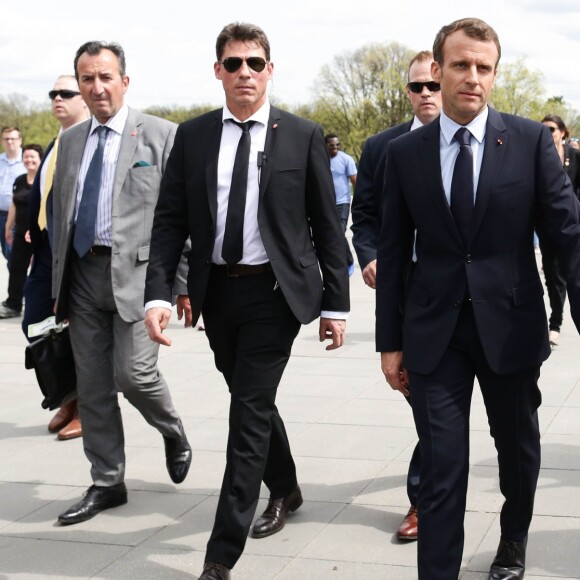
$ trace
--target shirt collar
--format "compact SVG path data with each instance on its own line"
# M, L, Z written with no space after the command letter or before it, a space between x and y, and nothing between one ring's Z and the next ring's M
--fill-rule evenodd
M120 135L122 135L128 116L128 110L129 112L128 105L124 104L115 115L109 119L105 125L110 129ZM92 134L96 128L102 124L93 116L91 125L90 134Z
M264 104L252 115L246 121L250 120L255 121L265 126L269 125L268 124L268 120L270 115L270 105L269 100L266 100ZM222 121L224 122L227 120L232 119L240 122L231 112L227 106L228 105L224 105L222 117Z
M489 111L487 105L479 114L479 115L466 125L473 137L480 143L484 141L487 120ZM456 132L462 125L458 124L446 115L442 109L440 117L440 123L441 131L447 144L450 144L453 139Z

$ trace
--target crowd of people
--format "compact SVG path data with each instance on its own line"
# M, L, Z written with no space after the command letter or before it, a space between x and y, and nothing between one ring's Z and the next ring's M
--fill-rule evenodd
M38 144L25 145L16 126L1 130L5 153L0 156L0 242L10 270L8 297L0 309L0 318L19 317L24 304L23 331L30 341L29 327L53 316L69 325L78 384L47 427L62 440L81 436L93 483L81 499L57 517L60 525L73 525L126 503L124 435L118 396L119 391L163 437L168 475L176 485L185 480L193 457L186 433L157 362L159 346L172 344L166 332L174 308L186 327L197 325L201 314L210 347L230 393L229 428L224 477L201 580L228 580L249 536L263 538L282 531L289 514L302 506L303 498L286 428L276 405L276 392L301 325L319 318L319 339L329 351L343 346L349 309L349 279L355 263L344 233L352 214L353 244L365 284L376 292L376 346L387 383L410 403L419 438L409 466L407 486L410 507L395 535L402 541L418 540L418 575L421 580L457 579L462 558L469 447L469 408L475 377L480 384L498 457L500 488L504 498L498 551L488 572L491 580L524 578L527 537L540 465L540 443L537 414L541 399L537 383L540 367L558 341L566 290L576 326L580 323L580 158L561 118L550 113L539 123L497 112L488 104L502 51L497 34L485 21L462 18L440 29L431 51L421 51L410 61L406 89L414 117L367 140L359 164L341 150L339 136L270 104L267 89L274 72L267 34L254 24L231 23L217 36L214 72L225 93L225 107L177 125L130 108L124 101L130 85L123 48L118 44L92 40L79 47L74 58L74 76L59 76L48 94L61 129L44 153ZM548 327L534 248L534 232L539 237L551 311ZM271 493L266 510L254 521L262 481Z

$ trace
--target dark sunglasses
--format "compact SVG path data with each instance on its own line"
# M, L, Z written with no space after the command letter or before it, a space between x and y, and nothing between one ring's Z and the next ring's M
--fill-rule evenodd
M48 94L50 99L53 100L58 96L59 96L63 99L70 99L81 94L81 93L77 91L67 90L51 90Z
M552 126L547 126L546 124L546 126L552 134L553 133L557 130L557 128Z
M422 93L424 86L431 92L436 92L440 91L440 84L434 81L428 81L426 82L408 82L407 87L412 93L416 93L418 94Z
M266 66L267 61L261 57L250 57L246 58L236 57L229 57L224 59L221 63L223 65L227 72L232 73L237 71L243 65L244 59L249 68L256 72L262 72Z

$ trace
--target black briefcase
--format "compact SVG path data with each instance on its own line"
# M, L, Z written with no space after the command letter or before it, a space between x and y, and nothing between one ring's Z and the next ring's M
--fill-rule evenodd
M60 331L51 330L48 334L29 344L25 351L25 368L34 369L40 389L44 397L41 407L52 410L60 406L65 396L76 389L76 373L68 326Z

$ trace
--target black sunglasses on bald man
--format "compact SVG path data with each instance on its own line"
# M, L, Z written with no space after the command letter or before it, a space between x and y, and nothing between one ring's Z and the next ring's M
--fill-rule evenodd
M429 81L427 82L408 82L407 87L411 92L419 94L422 93L424 86L431 92L435 92L440 91L440 84L434 81Z
M262 72L266 66L267 62L264 58L260 57L250 57L246 58L236 57L228 57L219 62L223 65L227 72L232 73L237 71L242 65L245 60L249 68L256 72Z
M51 90L48 94L50 99L53 100L59 95L62 99L70 99L81 94L81 93L77 91L68 90L62 89L64 90Z

